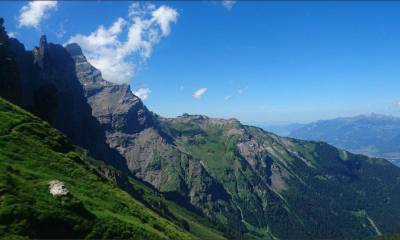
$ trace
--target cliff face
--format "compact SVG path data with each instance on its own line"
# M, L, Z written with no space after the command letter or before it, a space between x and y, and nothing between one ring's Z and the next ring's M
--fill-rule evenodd
M74 61L76 70L76 75L84 91L84 95L92 110L92 114L100 123L104 129L112 131L120 131L129 134L134 134L154 125L153 114L148 111L139 98L134 95L131 91L129 85L116 85L104 80L101 75L100 71L96 69L88 63L80 48L77 44L68 44L66 49Z
M9 100L17 104L20 104L22 100L21 86L18 74L17 63L16 64L15 54L10 48L10 40L3 26L4 20L0 17L0 80L1 78L0 85L0 95Z
M229 196L224 189L205 169L199 162L193 161L191 156L182 151L173 143L173 139L162 130L159 122L159 118L145 107L141 100L132 93L128 85L119 85L113 84L103 79L100 72L87 62L79 46L75 44L66 45L66 50L70 53L75 63L77 76L84 90L84 95L92 110L92 114L100 124L105 134L107 144L113 149L116 149L123 158L129 171L137 177L151 184L158 189L168 194L172 198L182 203L189 208L198 207L208 216L216 220L216 212L222 216L231 218L240 231L241 225L238 210L231 205ZM213 191L217 194L209 194ZM213 198L207 200L207 196Z
M86 99L83 88L78 79L74 60L66 49L60 45L48 43L44 35L39 42L39 47L35 47L32 51L26 51L24 46L16 39L8 38L4 31L1 44L2 61L8 61L6 65L2 65L5 71L1 71L2 78L1 84L5 86L4 90L1 95L6 99L18 104L38 116L47 121L67 135L73 143L89 150L93 156L120 167L124 169L123 159L118 152L111 148L107 145L105 135L99 122L92 114L92 110Z
M47 43L46 38L41 38L39 47L27 52L17 40L6 39L8 50L14 57L17 74L3 73L17 80L15 85L7 83L12 88L21 89L21 105L50 122L54 126L65 133L75 144L88 149L93 155L152 185L178 203L197 214L205 215L231 236L261 238L266 237L288 239L330 238L335 239L367 237L383 232L393 232L400 228L400 170L384 160L355 155L323 143L283 138L254 127L245 126L236 120L215 119L196 115L186 115L171 119L162 118L149 111L138 97L133 95L128 85L116 85L103 79L100 72L88 63L78 45L71 44L64 47Z

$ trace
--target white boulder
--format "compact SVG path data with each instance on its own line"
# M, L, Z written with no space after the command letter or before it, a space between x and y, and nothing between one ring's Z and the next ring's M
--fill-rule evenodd
M69 192L64 183L58 180L54 180L49 182L49 191L54 197L65 196L69 193Z

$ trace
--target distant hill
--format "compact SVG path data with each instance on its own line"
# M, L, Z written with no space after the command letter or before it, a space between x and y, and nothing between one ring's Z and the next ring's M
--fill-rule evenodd
M302 127L306 125L306 124L295 123L292 123L288 124L281 124L275 125L259 124L257 125L267 131L277 134L277 135L287 137L285 136L290 136L291 132Z
M339 118L314 122L303 126L299 128L292 130L289 135L291 137L308 140L324 141L337 147L345 149L352 152L377 157L382 157L392 161L395 163L400 164L400 118L396 117L376 114L371 114L367 115L360 115L353 117L343 118Z

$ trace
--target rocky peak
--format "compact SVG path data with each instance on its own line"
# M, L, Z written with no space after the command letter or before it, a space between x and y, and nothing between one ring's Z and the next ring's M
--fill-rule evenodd
M172 121L192 122L195 122L200 124L211 125L224 125L229 124L237 126L240 126L241 124L237 119L233 118L228 119L218 118L209 117L205 115L193 115L185 113L180 116L179 116L175 119L169 119Z
M132 92L128 84L115 84L104 79L103 78L100 71L90 64L90 63L83 54L79 45L75 43L71 43L64 47L68 51L75 63L76 76L77 76L83 88L85 96L92 109L92 114L108 132L120 131L126 134L136 133L148 127L152 127L154 123L153 114L145 107L140 99L132 93Z
M48 47L47 41L47 37L44 35L42 35L39 42L39 47L35 47L33 50L34 59L34 63L37 63L42 69L44 66L44 64L47 57Z
M106 81L102 78L101 72L90 64L84 55L80 46L76 43L66 44L65 48L75 62L76 73L81 85L85 88L87 97L97 93L97 90L102 87L111 85L111 83Z
M67 44L65 47L65 49L69 52L72 57L80 56L84 55L83 54L82 50L79 45L75 43L70 43L72 44Z
M185 113L181 116L179 116L177 117L181 119L194 120L205 120L209 119L209 117L205 115L200 115L196 114L192 115L187 113Z
M47 39L46 35L42 35L39 41L39 45L41 50L45 50L43 49L47 48Z

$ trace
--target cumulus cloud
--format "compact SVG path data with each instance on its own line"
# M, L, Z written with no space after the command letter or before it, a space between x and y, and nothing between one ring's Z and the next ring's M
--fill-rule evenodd
M197 99L201 99L202 96L207 92L207 88L201 88L197 90L193 93L193 97Z
M149 96L151 92L152 91L148 88L140 88L135 91L133 91L133 94L140 98L141 100L145 100L148 99Z
M236 1L228 0L224 0L223 2L222 0L222 4L227 10L231 10L233 7L235 3L236 5Z
M81 47L89 62L101 71L105 79L118 84L125 83L129 83L133 78L138 66L143 63L150 57L154 45L158 43L162 38L169 35L172 23L177 23L178 13L174 8L163 5L158 7L149 3L132 3L129 8L127 19L120 17L108 28L102 25L98 26L97 30L87 35L78 34L70 38L67 43L78 43ZM121 38L126 35L125 39Z
M21 27L30 27L39 28L40 22L47 17L48 17L48 12L53 9L57 9L57 1L32 1L25 5L20 9L20 14L18 18L18 26Z

